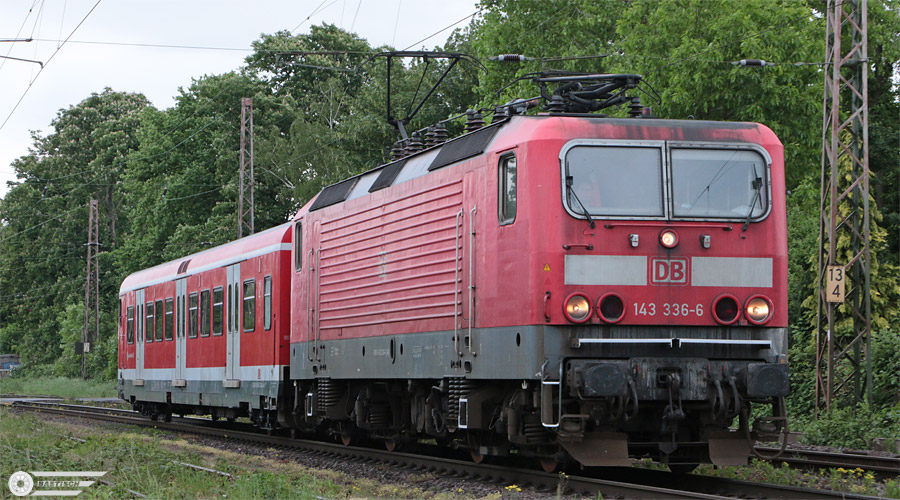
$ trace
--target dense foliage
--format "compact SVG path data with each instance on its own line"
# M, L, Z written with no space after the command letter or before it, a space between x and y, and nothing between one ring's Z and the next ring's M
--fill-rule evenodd
M332 25L321 25L297 37L287 32L261 35L245 65L229 73L199 77L180 90L173 108L156 110L142 95L103 90L58 113L47 136L35 135L31 152L12 163L19 179L0 203L0 351L20 353L25 363L48 375L76 375L80 370L71 345L81 336L88 199L100 200L102 333L97 350L89 356L89 373L98 378L114 376L117 284L129 273L237 237L238 162L241 97L254 98L257 230L279 224L328 184L383 163L397 132L385 120L386 65L372 54L383 49ZM518 97L532 97L538 92L527 80L502 88L514 79L533 72L552 69L643 74L662 100L642 96L658 116L667 118L758 121L771 127L785 143L787 165L792 357L795 389L791 407L800 413L811 414L815 337L810 309L801 305L814 294L815 268L808 259L817 249L822 85L824 24L817 0L602 0L535 1L531 0L481 0L482 13L469 26L453 34L442 50L472 53L489 67L488 73L461 62L407 128L412 131L475 107L490 107ZM873 353L878 408L900 403L898 300L898 260L900 256L900 101L897 78L900 67L900 7L897 0L870 1L870 150L875 210L873 251L878 260ZM392 94L399 115L439 77L447 61L419 59L393 65ZM519 64L488 62L488 57L503 53L521 53L537 59ZM777 65L748 69L731 63L748 58L764 59Z

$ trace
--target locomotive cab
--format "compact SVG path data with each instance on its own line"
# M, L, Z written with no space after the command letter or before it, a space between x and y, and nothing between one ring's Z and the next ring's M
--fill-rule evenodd
M533 207L527 219L540 252L533 253L532 303L543 304L545 350L549 339L559 351L549 353L541 370L541 424L556 433L562 447L582 465L626 464L629 457L649 456L674 466L711 461L719 465L745 464L755 437L761 433L770 437L785 424L782 399L788 392L786 329L786 249L782 149L775 135L762 125L660 120L625 120L547 116L535 135L556 139L534 143L519 162L528 203L520 197L518 206ZM757 403L771 405L773 418L757 420L755 430L749 427L750 406ZM543 188L557 184L558 191Z

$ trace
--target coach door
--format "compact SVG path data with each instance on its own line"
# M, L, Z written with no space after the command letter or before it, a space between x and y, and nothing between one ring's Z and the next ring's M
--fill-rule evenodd
M145 290L138 290L135 295L136 305L135 330L136 366L135 379L143 381L145 377L144 373L145 331L145 323L146 319L144 316L145 294Z
M173 387L186 387L186 334L185 329L186 279L183 278L176 281L176 297L175 346L176 354L175 373L173 383Z
M228 318L227 325L227 344L226 365L224 387L229 388L240 387L240 345L241 319L240 314L242 300L241 293L241 283L240 264L235 264L227 267L228 306L227 311Z

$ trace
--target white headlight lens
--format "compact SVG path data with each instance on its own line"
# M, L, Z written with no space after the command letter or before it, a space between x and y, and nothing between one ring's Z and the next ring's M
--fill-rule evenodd
M584 295L573 295L566 300L565 309L565 314L567 318L574 322L584 322L589 318L591 311L590 301Z
M751 321L759 323L764 321L770 316L770 305L768 301L761 297L756 297L749 301L746 306L746 314Z
M664 247L669 248L673 248L677 245L678 241L677 235L674 231L670 230L665 230L660 235L660 242Z

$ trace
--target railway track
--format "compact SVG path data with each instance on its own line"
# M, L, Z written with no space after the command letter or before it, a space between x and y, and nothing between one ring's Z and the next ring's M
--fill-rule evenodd
M842 453L788 448L782 456L772 460L776 462L783 462L793 467L842 467L846 469L861 469L886 474L900 475L900 457L894 456L886 456L870 455L865 452L851 453L846 452ZM780 449L759 446L755 449L766 456L776 453Z
M15 411L26 411L157 428L233 441L237 441L346 459L379 463L392 467L500 484L515 484L551 494L561 491L589 496L601 495L614 498L707 499L736 498L769 498L814 499L825 498L868 499L873 497L848 493L756 483L698 475L677 475L666 472L634 468L595 468L582 475L561 476L518 466L475 464L467 460L343 445L309 439L294 439L238 430L233 426L224 427L202 418L173 418L173 422L151 421L130 410L49 403L28 403L16 402L9 406Z

